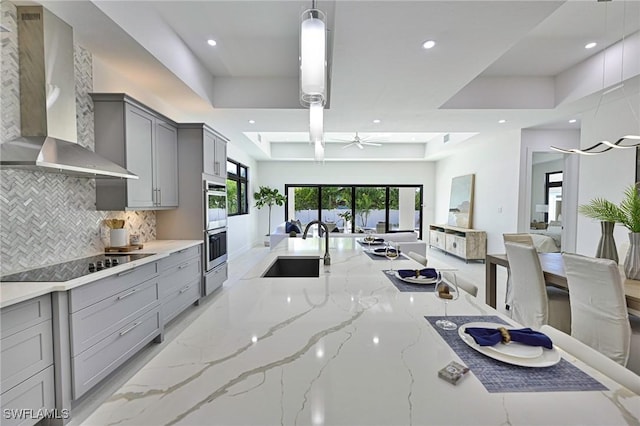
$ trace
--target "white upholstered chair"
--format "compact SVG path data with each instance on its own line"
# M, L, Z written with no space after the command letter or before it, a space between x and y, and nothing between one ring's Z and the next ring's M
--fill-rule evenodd
M602 373L613 380L635 393L640 395L640 376L622 366L606 356L581 342L577 339L570 336L548 325L543 325L540 330L550 338L554 344L569 354Z
M424 256L415 252L412 251L407 253L407 256L412 259L416 261L422 265L426 267L428 263L428 259Z
M461 277L457 274L455 275L451 272L443 272L443 277L444 281L454 282L454 279L458 287L475 297L477 297L478 287L467 280Z
M512 289L512 296L511 315L514 320L525 326L538 330L543 324L548 324L569 333L572 320L568 293L560 289L547 288L537 252L533 246L525 245L506 241L505 245L511 273Z
M503 242L513 242L526 245L532 246L534 245L533 240L530 234L524 233L504 233L503 236ZM512 302L512 293L511 272L510 267L507 271L507 277L505 297L505 304L507 309L510 309Z
M617 263L608 259L593 258L574 254L562 253L570 296L572 321L571 336L605 355L623 366L627 364L630 349L631 333L631 328L629 320L623 283Z

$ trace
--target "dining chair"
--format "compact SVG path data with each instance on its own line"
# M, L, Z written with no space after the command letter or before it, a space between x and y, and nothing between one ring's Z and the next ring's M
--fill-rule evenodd
M513 242L530 246L534 246L533 240L530 234L524 233L503 233L503 242ZM505 296L505 306L508 311L512 304L512 293L511 272L510 268L507 268L507 276Z
M477 297L478 287L469 281L464 278L460 277L459 275L455 275L451 272L447 272L443 272L443 277L444 281L451 282L455 281L458 287L462 289L474 297Z
M552 287L547 288L537 252L533 246L510 242L506 242L505 245L511 273L512 285L512 296L511 317L522 325L538 330L543 324L548 324L568 333L571 328L571 312L569 304L569 295L566 291Z
M623 366L627 365L631 342L631 327L626 302L624 286L617 263L612 260L589 257L575 254L562 253L569 291L572 321L571 336L605 355Z
M416 261L422 265L426 267L428 263L428 259L426 257L419 254L415 252L412 251L407 253L407 256Z
M640 394L640 376L589 346L559 330L547 325L542 325L540 331L548 336L556 346L620 384L636 394Z

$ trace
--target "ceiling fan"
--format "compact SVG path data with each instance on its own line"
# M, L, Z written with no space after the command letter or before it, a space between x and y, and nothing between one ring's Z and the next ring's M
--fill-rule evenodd
M354 138L351 140L347 140L348 144L342 147L343 150L352 146L357 146L360 150L364 149L364 145L371 146L382 146L382 144L370 141L371 137L371 136L363 138L359 137L358 133L356 130Z

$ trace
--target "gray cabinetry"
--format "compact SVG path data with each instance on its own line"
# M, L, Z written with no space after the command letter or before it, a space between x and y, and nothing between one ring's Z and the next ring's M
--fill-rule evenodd
M161 276L159 284L159 292L161 303L162 320L165 324L170 321L187 308L199 300L201 293L202 264L201 245L200 245L171 254L168 258L162 259L159 265Z
M225 262L212 270L205 275L204 280L203 294L207 296L212 293L223 285L224 281L226 281L228 277L228 272L227 263Z
M203 138L203 169L204 173L221 178L226 178L226 158L227 160L226 146L227 142L222 138L214 134L205 128Z
M73 399L77 399L112 372L146 344L161 334L162 326L160 317L158 264L154 262L134 268L74 289L69 291L69 325Z
M106 180L97 179L96 184L96 207L100 210L123 210L176 208L178 203L177 125L170 120L124 94L92 94L95 118L95 152L134 172L140 179Z
M52 410L55 406L55 395L53 373L53 349L52 316L50 296L46 295L1 309L1 336L0 345L1 349L0 366L2 395L0 396L3 415L3 425L33 425L40 419L34 418L4 418L5 410L33 410L34 413L41 409Z

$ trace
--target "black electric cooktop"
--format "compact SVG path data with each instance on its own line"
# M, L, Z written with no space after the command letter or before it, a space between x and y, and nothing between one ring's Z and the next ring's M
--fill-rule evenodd
M108 268L138 260L154 254L121 254L111 253L103 255L99 255L61 263L4 276L0 276L0 282L64 282Z

